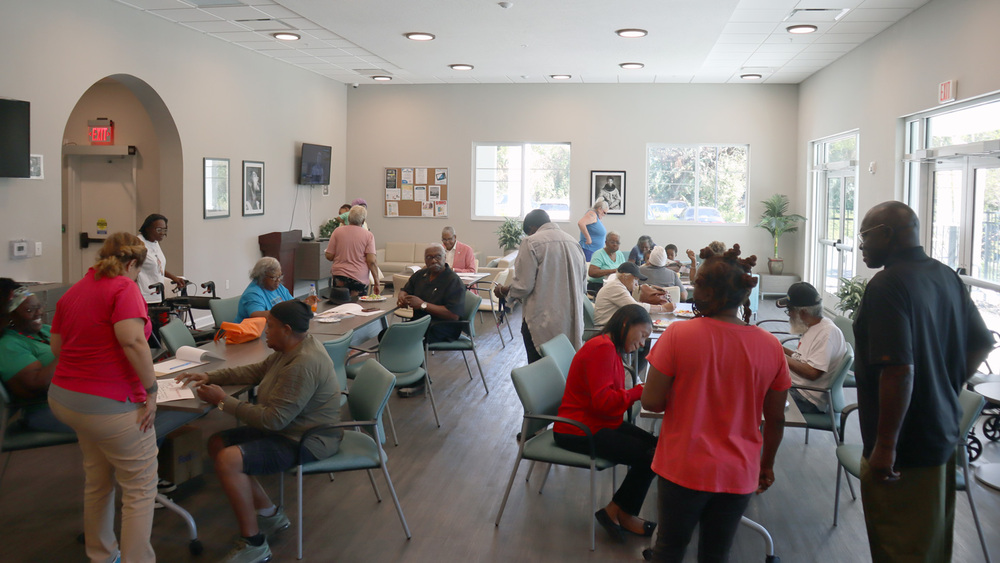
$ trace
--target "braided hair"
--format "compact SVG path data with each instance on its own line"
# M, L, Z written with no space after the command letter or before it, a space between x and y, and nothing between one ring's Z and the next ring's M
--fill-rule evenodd
M751 270L756 264L756 256L752 255L745 259L739 259L741 253L739 243L734 246L720 255L715 253L713 249L707 247L700 250L700 256L704 261L697 271L697 276L694 282L695 286L704 291L699 292L703 300L695 299L695 306L698 316L712 317L725 310L743 307L742 320L748 323L751 315L749 299L750 292L759 281L750 274Z

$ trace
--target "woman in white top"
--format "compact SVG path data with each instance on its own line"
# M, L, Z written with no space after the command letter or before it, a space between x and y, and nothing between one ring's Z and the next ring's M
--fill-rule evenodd
M147 258L143 263L137 281L141 292L147 303L158 303L163 296L157 295L149 286L158 283L162 283L165 277L179 285L183 283L181 277L172 274L166 270L166 260L159 243L168 235L167 220L165 216L156 213L148 215L139 230L139 238L147 248Z

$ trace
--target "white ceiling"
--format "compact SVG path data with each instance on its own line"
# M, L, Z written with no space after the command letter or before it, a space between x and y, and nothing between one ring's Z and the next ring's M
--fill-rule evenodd
M575 83L714 83L741 82L740 73L761 73L765 83L798 83L925 4L927 0L512 0L506 10L496 0L115 0L153 15L344 83L374 84L371 75L390 75L394 84L493 83L553 83L552 74L570 74ZM793 36L784 29L793 23L817 24L818 32ZM625 39L613 33L620 28L642 28L650 32L645 38ZM303 36L296 42L281 42L270 36L272 32L287 30ZM402 35L416 30L435 34L435 41L415 42ZM622 70L618 65L625 62L643 62L643 70ZM801 11L812 9L849 10L834 21L829 12ZM454 71L448 64L472 63L474 71Z

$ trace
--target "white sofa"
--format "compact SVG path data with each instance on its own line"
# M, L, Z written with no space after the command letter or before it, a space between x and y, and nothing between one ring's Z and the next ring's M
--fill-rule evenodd
M392 242L387 242L385 248L377 249L376 254L377 262L387 281L391 280L393 275L404 273L409 266L415 265L423 268L425 249L432 243Z

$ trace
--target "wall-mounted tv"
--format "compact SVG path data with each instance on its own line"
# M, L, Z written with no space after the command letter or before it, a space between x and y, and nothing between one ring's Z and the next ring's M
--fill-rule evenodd
M303 143L301 150L301 162L299 184L306 185L327 185L330 183L331 161L332 148L328 146Z
M17 178L30 178L30 102L7 99L0 99L0 177Z

